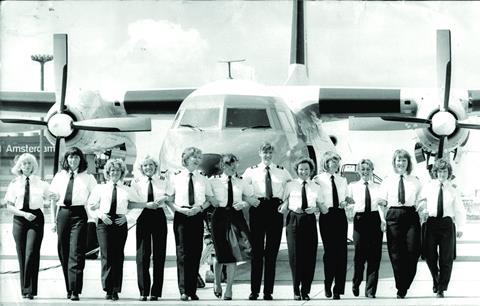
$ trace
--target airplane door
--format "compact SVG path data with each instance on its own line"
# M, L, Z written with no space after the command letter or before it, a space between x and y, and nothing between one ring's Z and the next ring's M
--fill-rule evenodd
M293 118L291 118L292 120L289 120L288 115L285 111L281 110L278 110L277 114L281 125L285 133L289 146L290 147L291 147L295 146L298 142L297 134L295 128L294 130L293 122Z

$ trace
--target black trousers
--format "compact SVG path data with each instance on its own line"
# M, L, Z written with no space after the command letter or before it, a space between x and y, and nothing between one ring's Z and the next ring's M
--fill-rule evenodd
M97 234L96 231L96 223L94 222L87 222L87 230L86 249L86 253L88 253L99 247ZM98 256L99 251L98 250L87 256L85 257L88 259L96 259Z
M251 275L251 293L259 293L262 280L262 275L264 270L264 294L272 294L274 286L275 279L276 261L280 245L283 228L283 215L277 211L281 201L277 198L273 198L269 200L261 198L260 203L258 207L251 207L249 211L250 227L252 242Z
M309 294L311 289L311 285L314 277L318 244L318 238L315 214L297 213L290 211L287 216L286 224L286 232L288 248L289 260L292 276L294 291L294 295Z
M69 206L71 207L60 206L57 217L57 231L58 239L57 248L59 257L62 267L67 292L78 294L82 293L83 281L83 272L85 265L85 257L87 221L88 218L84 206Z
M101 277L103 290L109 294L121 292L122 287L123 275L124 253L124 249L128 232L127 222L121 226L119 226L114 223L110 225L106 225L102 220L98 220L97 233L101 254ZM115 217L111 217L112 221L114 221Z
M176 212L174 216L174 225L173 223L176 244L177 266L177 274L179 290L180 294L185 294L189 296L196 294L197 286L197 276L199 271L199 267L203 246L203 238L204 228L203 217L200 213L194 216L189 217L183 214Z
M38 210L26 210L37 217L32 221L31 221L19 216L14 216L13 221L13 227L12 232L14 237L19 264L20 272L20 282L22 295L30 294L36 297L38 286L38 279L40 256L40 249L44 233L44 217L42 212L39 208Z
M166 254L167 232L167 224L165 215L163 209L144 209L137 220L136 231L136 253L137 275L138 285L141 297L150 295L160 297L162 296L162 292L164 276L164 269ZM152 254L153 249L153 284L152 284L149 271L150 265L150 258Z
M416 273L418 260L420 255L420 241L421 233L418 213L416 211L414 207L390 207L387 212L386 216L387 228L387 242L389 254L395 278L396 287L401 293L406 293L414 279Z
M338 294L344 294L346 278L347 262L347 237L348 225L346 215L344 209L334 208L332 206L326 214L320 214L319 221L320 234L322 239L324 250L324 254L323 258L325 278L324 284L326 289L330 289L334 281L333 293Z
M370 294L376 295L382 250L383 233L381 230L381 219L378 211L373 211L369 213L356 213L354 217L353 239L355 248L354 261L354 274L352 282L352 288L358 288L363 280L363 278L365 263L367 263L367 269L365 295Z
M447 290L451 275L454 257L454 251L455 233L454 224L451 217L437 218L431 217L427 219L426 226L426 240L424 240L426 253L426 261L432 276L435 287L439 290L443 291Z

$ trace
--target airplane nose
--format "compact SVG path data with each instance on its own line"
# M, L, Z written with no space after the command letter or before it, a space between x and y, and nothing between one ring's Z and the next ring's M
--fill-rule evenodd
M200 168L204 174L208 177L214 175L216 175L221 173L221 155L219 154L203 154L202 164L201 162Z

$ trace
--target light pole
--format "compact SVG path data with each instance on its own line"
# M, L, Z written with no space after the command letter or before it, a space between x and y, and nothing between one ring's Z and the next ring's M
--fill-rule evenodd
M45 90L44 89L44 65L45 63L50 61L53 60L53 56L52 55L42 54L34 54L36 55L31 55L31 58L32 60L40 63L41 71L40 70L41 82L41 91Z
M39 54L35 54L37 55L31 55L32 60L40 63L41 70L40 71L40 87L41 91L44 91L44 64L49 61L53 60L53 56L45 54L41 55ZM45 179L44 162L44 133L42 128L40 131L40 138L39 142L40 152L39 151L40 171L41 179L43 180Z

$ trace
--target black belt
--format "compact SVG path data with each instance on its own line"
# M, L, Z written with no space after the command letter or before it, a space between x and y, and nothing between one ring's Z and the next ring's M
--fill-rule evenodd
M355 214L362 215L376 213L378 213L378 211L376 210L368 212L355 212Z
M281 199L277 197L268 198L264 197L259 197L258 200L263 201L281 201Z
M78 209L80 208L85 209L85 206L81 205L75 205L67 206L63 205L58 207L61 207L59 208L65 209L69 209L73 210L74 209Z

